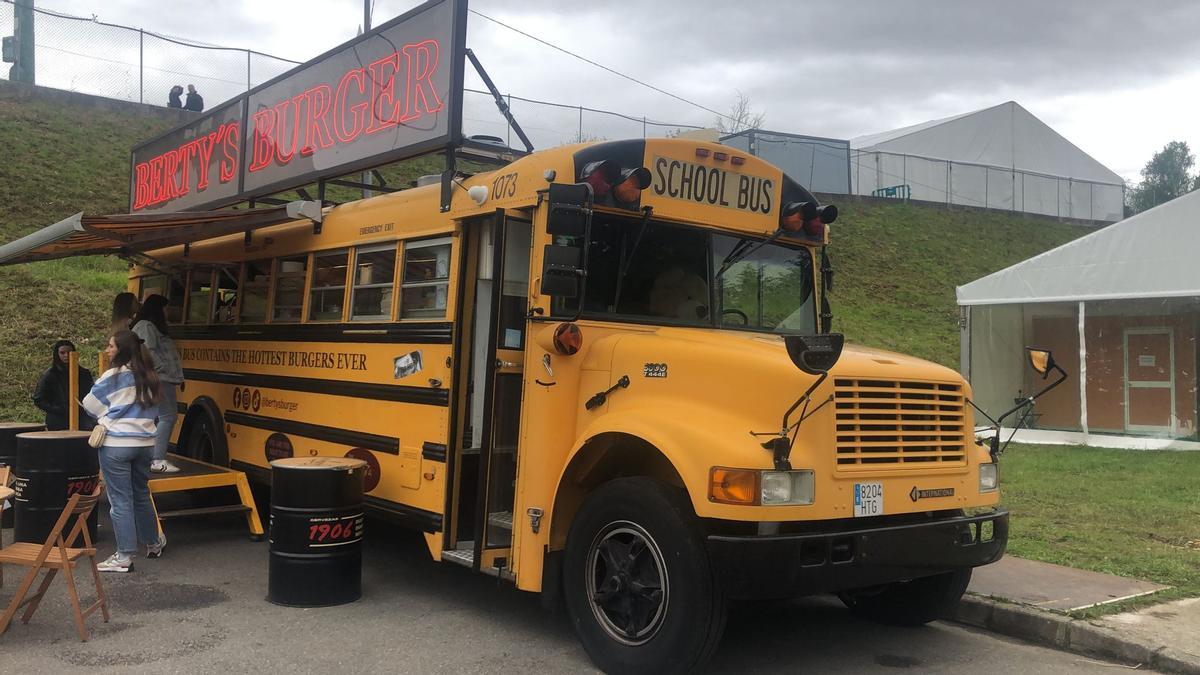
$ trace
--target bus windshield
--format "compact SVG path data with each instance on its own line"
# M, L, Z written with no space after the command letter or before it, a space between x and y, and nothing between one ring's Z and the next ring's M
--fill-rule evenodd
M588 249L588 269L583 314L594 318L786 333L812 334L816 332L812 254L807 248L775 242L758 247L745 257L729 256L735 249L746 250L759 240L657 221L595 213ZM574 313L573 301L556 303L557 315ZM724 261L737 260L718 276Z

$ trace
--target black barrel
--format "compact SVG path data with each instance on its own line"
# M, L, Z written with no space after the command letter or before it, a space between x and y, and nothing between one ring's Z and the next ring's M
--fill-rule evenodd
M267 601L285 606L316 607L349 603L361 598L361 546L364 530L363 488L367 465L363 460L340 457L298 457L273 460L269 534L270 551Z
M89 494L95 490L100 475L97 450L88 445L89 431L39 431L18 434L14 485L15 514L14 541L36 543L44 542L71 496L77 493ZM96 536L97 513L94 509L88 523L93 542Z
M0 422L0 467L7 466L11 469L15 469L16 453L16 436L21 433L44 430L44 424L22 423L6 423ZM4 509L2 519L0 519L0 527L9 528L13 527L13 510L10 505Z

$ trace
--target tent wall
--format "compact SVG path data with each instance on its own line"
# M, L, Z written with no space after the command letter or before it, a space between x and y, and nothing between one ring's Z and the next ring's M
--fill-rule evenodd
M1074 219L1113 222L1123 219L1124 185L1092 182L1022 170L869 149L850 150L850 179L852 192L857 195L897 197L948 204L989 208Z
M780 168L786 174L811 191L835 194L850 194L851 189L849 176L850 152L849 141L780 133L755 129L720 138L721 143L754 155Z

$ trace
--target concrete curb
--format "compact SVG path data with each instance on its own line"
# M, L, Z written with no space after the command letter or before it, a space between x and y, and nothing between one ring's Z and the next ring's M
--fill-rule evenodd
M948 620L967 625L1081 654L1101 657L1129 664L1137 664L1158 670L1186 675L1200 675L1200 658L1189 654L1184 654L1160 644L1149 644L1133 641L1111 629L1094 625L1089 622L1020 605L1001 602L987 598L968 594L963 597L956 611Z

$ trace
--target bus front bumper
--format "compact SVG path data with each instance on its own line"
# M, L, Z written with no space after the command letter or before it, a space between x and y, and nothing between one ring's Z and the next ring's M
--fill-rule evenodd
M952 517L919 523L805 534L739 536L709 535L707 545L719 580L729 597L743 599L787 598L867 587L947 572L955 569L989 564L1000 559L1006 547L1008 532L1008 511L997 510L981 515Z

